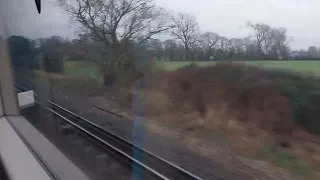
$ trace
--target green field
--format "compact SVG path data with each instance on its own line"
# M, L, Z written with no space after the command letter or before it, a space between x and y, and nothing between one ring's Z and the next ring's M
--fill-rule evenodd
M98 68L96 64L88 62L76 61L65 61L64 66L64 70L66 74L73 76L82 77L86 77L95 80L99 82L103 82L103 80Z
M237 61L240 62L245 63L253 65L256 65L267 68L292 70L302 73L314 74L312 75L320 76L320 61L309 61L303 60L305 61ZM99 82L102 82L102 77L98 69L97 65L89 62L73 61L66 61L64 65L65 71L68 75L86 77L96 80ZM171 71L185 66L193 62L189 62L159 62L159 67L163 68ZM194 62L200 66L206 66L215 64L217 62Z
M302 61L237 61L240 63L245 63L253 65L257 65L262 67L276 69L282 69L291 70L304 73L309 73L317 75L320 75L320 61L309 61L306 60ZM161 67L165 68L167 70L174 70L180 68L189 64L193 62L162 62ZM200 66L206 66L215 64L217 62L194 62Z

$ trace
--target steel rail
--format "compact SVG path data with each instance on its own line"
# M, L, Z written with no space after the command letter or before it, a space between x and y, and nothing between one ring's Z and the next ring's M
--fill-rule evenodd
M138 167L138 169L146 173L150 176L156 179L176 179L201 180L203 179L174 164L132 143L118 136L113 133L106 130L100 126L55 103L51 101L47 100L48 105L43 107L65 122L76 128L80 133L84 135L91 140L104 149L116 155L129 165ZM134 157L134 153L138 153L142 158L138 160ZM28 89L18 85L17 86L21 89L27 90ZM37 104L41 104L40 103L36 101Z

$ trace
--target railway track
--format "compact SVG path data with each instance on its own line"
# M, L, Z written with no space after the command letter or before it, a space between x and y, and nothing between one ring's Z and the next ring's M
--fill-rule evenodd
M60 119L63 123L68 125L67 128L71 128L75 129L91 141L96 145L103 149L106 153L111 154L121 162L130 168L133 168L139 176L144 179L161 179L165 180L172 179L199 180L203 179L168 161L159 157L152 153L139 147L128 141L108 131L86 119L78 115L55 103L47 100L47 104L42 107L46 109ZM17 91L25 91L28 89L21 86L16 85ZM39 103L37 100L36 102L38 105ZM136 156L138 153L138 157Z

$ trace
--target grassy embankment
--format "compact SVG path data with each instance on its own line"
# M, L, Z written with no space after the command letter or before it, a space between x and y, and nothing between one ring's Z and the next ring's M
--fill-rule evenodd
M174 102L185 102L189 107L182 106L181 112L200 112L200 116L204 116L201 121L201 125L214 131L221 129L227 130L231 134L231 139L242 147L246 147L245 152L249 149L254 150L255 157L269 161L278 166L289 170L306 178L312 178L308 176L319 170L320 165L319 154L319 142L315 135L310 135L319 130L315 128L317 124L317 111L320 107L320 82L318 78L281 71L267 71L254 67L247 69L242 66L221 66L217 68L204 68L215 63L213 62L196 62L201 68L189 69L182 71L174 71L189 64L192 62L162 62L159 66L160 68L172 72L158 75L169 80L169 85L164 81L156 81L164 83L161 87L167 87L171 89L162 89L152 92L149 107L154 108L152 113L160 113L169 106L167 98L177 98ZM304 74L320 76L320 61L248 61L244 64L257 65L266 69L283 69ZM95 65L82 62L65 62L65 73L70 76L85 77L101 83L102 79ZM271 149L272 144L262 145L271 138L266 136L264 132L268 132L273 136L270 140L281 139L281 143L290 144L288 148L279 150L275 152ZM217 92L214 97L222 97L218 103L213 102L212 92ZM181 103L171 104L171 109L181 107ZM204 97L205 101L200 98L199 93ZM199 90L194 87L204 86ZM246 101L247 97L250 97L250 102ZM227 108L231 103L233 108ZM287 138L293 134L294 138ZM243 138L247 142L240 142ZM246 104L245 109L241 107ZM227 104L225 107L220 104ZM216 84L221 84L217 88ZM174 86L178 84L182 86Z

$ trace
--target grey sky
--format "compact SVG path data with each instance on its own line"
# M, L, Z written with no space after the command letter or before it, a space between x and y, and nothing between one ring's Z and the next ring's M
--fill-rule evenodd
M64 37L75 37L75 32L76 28L74 28L75 25L70 22L67 13L60 8L55 5L56 0L41 0L42 4L42 11L40 15L38 14L34 0L0 0L5 2L1 4L0 9L6 23L9 35L23 35L32 38L45 37L53 35L58 35Z
M173 13L184 12L194 14L198 20L200 27L202 31L212 31L228 37L242 37L246 36L250 33L247 27L245 27L247 21L266 23L274 27L284 27L288 29L288 34L294 38L294 42L290 44L294 49L301 48L306 48L310 45L320 46L320 21L317 20L320 15L320 0L155 0L158 4L168 9ZM65 12L53 5L54 0L42 0L42 14L38 15L35 8L34 0L5 0L3 12L8 15L5 19L11 19L11 22L20 22L14 25L8 23L9 34L22 34L32 38L39 37L43 37L55 34L65 37L75 37L75 31L74 24L70 23L69 19Z

